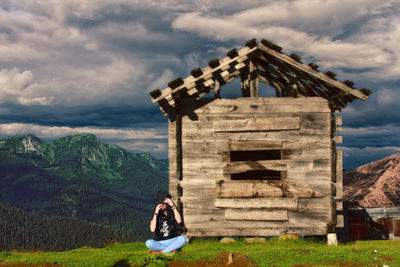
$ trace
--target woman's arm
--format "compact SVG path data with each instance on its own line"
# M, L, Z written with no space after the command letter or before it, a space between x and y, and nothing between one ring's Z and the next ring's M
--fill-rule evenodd
M171 208L173 211L175 220L179 225L182 221L182 219L180 214L179 211L178 211L176 206L171 199L167 198L164 200L164 204L165 203L172 207Z
M158 213L160 210L163 204L158 204L155 209L150 225L150 230L151 232L155 232L157 223L157 217Z

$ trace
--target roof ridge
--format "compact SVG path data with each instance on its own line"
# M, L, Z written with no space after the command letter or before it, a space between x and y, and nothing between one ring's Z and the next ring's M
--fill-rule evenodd
M258 90L258 80L267 84L277 89L277 96L286 97L302 95L303 96L317 96L322 97L330 101L331 109L336 110L346 107L347 103L357 99L367 100L370 90L364 88L360 90L353 88L354 83L348 80L342 82L335 79L336 74L331 71L323 73L317 70L318 66L313 63L305 64L301 62L301 57L296 54L287 55L281 52L283 48L263 38L258 45L255 39L248 40L244 47L238 50L235 48L228 51L226 57L219 59L218 58L211 60L207 66L203 68L195 68L190 75L183 79L180 77L168 83L168 87L161 91L159 89L153 90L150 94L153 102L158 104L163 112L167 114L175 109L177 104L183 97L190 96L197 98L197 99L212 91L219 91L221 86L239 77L243 80L253 81L253 84L248 87L257 89L250 94L257 96Z

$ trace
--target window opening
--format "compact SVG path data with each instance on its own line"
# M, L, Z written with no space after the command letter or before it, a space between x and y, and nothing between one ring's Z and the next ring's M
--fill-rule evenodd
M251 150L249 151L230 151L230 158L231 162L242 162L251 161L253 162L258 161L277 160L281 160L282 156L281 155L281 150ZM231 180L280 180L282 176L282 172L273 170L266 169L264 170L250 170L243 172L235 173L231 174Z
M249 150L245 151L230 151L230 158L231 162L244 161L250 161L271 160L280 160L281 158L281 150Z

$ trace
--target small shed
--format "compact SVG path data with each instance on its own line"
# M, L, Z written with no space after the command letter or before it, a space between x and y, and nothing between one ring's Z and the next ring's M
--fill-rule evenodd
M336 144L341 143L341 137L334 134L341 131L341 118L335 115L350 102L356 99L366 100L371 92L367 89L355 90L351 81L339 82L333 72L320 73L316 64L303 64L300 57L294 54L288 55L281 52L282 48L264 39L258 44L253 38L241 50L231 49L224 58L211 60L207 67L194 69L186 79L179 78L169 83L167 88L161 91L157 89L150 93L153 102L158 104L161 110L169 119L169 161L170 172L169 191L178 202L189 236L272 236L288 234L307 235L324 235L335 232L335 227L343 227L342 204L342 152L336 150ZM221 87L237 78L241 79L241 97L233 99L221 99L220 94ZM276 97L259 97L259 81L275 89Z

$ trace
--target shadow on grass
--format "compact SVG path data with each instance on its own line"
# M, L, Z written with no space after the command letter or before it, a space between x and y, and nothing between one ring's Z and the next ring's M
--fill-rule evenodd
M125 260L120 260L116 262L116 263L111 266L113 267L127 267L131 266L128 260L124 259Z

